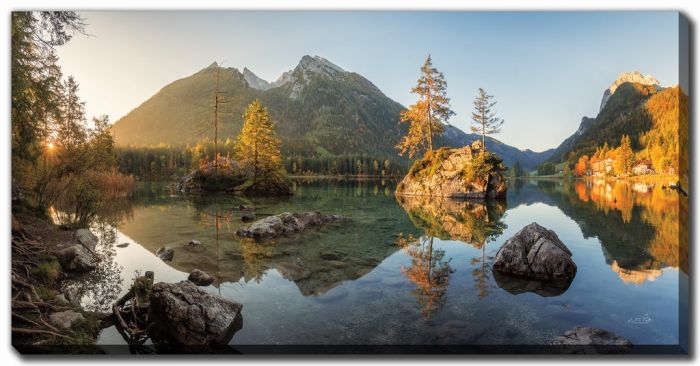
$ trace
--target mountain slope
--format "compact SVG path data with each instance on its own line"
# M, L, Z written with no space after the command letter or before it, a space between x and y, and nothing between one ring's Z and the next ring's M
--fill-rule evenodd
M282 140L282 153L288 156L294 154L309 156L366 155L377 157L398 157L394 147L406 131L407 125L398 123L400 113L404 107L383 94L375 85L357 73L346 71L322 57L303 56L296 68L282 74L275 82L267 82L245 67L243 73L234 68L220 68L216 63L194 74L167 85L157 93L114 124L113 130L118 145L155 145L162 143L173 145L191 145L204 138L213 138L213 104L217 72L220 76L221 97L226 101L219 108L219 139L235 138L242 126L242 116L245 106L256 98L260 98L276 123L277 134ZM488 148L501 155L508 166L518 161L524 166L532 167L549 158L551 152L536 153L529 150L523 151L490 138L486 141ZM479 137L448 125L445 135L437 140L437 144L456 147L471 143Z
M646 101L654 95L664 90L652 76L643 76L639 73L622 73L604 93L601 103L601 110L595 118L583 117L579 127L576 132L562 142L552 153L551 160L555 162L561 162L569 160L569 155L573 152L576 156L593 153L596 146L602 146L606 143L610 146L617 146L623 134L629 135L633 139L633 144L637 144L640 135L652 128L652 121L644 108ZM635 80L641 82L633 82L628 80Z

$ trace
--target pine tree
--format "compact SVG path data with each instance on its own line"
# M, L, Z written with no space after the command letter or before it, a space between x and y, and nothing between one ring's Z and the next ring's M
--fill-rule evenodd
M473 125L470 130L475 133L481 134L483 150L486 151L485 137L488 135L499 133L504 121L503 119L495 117L495 113L492 109L496 104L498 102L492 101L493 95L487 94L485 90L479 87L479 95L474 100L474 111L472 114Z
M235 154L238 162L245 169L251 170L253 174L253 183L256 183L259 177L266 177L283 172L282 159L280 151L280 140L275 136L273 123L267 110L257 98L247 107L243 116L244 121L244 125L240 134L237 139L235 147Z
M409 157L413 157L418 151L426 149L431 153L433 148L433 137L441 135L444 131L444 126L454 113L450 108L449 101L446 91L447 84L442 73L432 66L432 61L429 55L421 69L421 75L411 92L419 96L418 101L401 113L400 122L405 123L410 123L408 134L404 136L396 148L400 150L401 155L408 153Z

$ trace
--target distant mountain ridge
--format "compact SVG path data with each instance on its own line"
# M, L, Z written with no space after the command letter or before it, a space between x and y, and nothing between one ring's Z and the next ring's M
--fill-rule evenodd
M652 122L646 112L642 110L648 100L653 96L659 93L672 88L663 88L655 77L635 71L620 74L604 92L601 101L600 109L595 118L583 117L577 130L553 150L550 161L558 162L567 160L570 153L579 153L583 152L590 154L596 147L607 143L611 146L617 146L623 134L636 137L652 128Z
M259 77L245 66L242 72L234 68L221 68L216 62L192 75L170 83L114 124L113 129L117 145L155 145L162 143L173 145L191 145L203 138L213 138L213 112L210 106L213 100L216 74L220 73L221 96L227 101L220 106L219 136L222 140L236 137L242 126L242 116L245 106L258 97L269 110L276 124L277 133L282 140L282 152L286 155L296 154L314 156L362 155L397 158L395 146L406 132L406 124L399 124L399 116L404 107L387 96L371 82L357 73L347 71L322 57L305 55L296 67L284 73L273 83ZM492 138L487 138L487 147L502 157L506 165L511 166L518 161L526 168L532 168L551 157L552 149L541 153L515 148ZM448 126L444 135L436 139L436 145L457 147L469 144L481 136L466 133L453 126Z

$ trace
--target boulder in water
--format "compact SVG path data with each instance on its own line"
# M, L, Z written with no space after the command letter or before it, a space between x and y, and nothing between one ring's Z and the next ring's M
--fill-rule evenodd
M561 350L568 353L628 353L631 349L632 343L628 340L613 333L602 329L590 327L576 327L555 338L549 343L554 346L561 346Z
M199 286L208 286L214 282L214 278L205 272L201 270L197 269L193 269L188 276L188 280Z
M493 265L493 269L502 273L530 278L545 280L568 281L572 280L576 273L577 267L571 257L572 253L559 239L555 233L533 222L523 228L504 243L497 253Z
M270 216L254 222L247 228L243 228L236 231L237 235L243 237L249 237L257 239L267 239L281 236L287 234L301 231L311 226L317 226L328 222L340 220L342 217L339 215L328 215L317 212L311 212L293 213L286 212L276 215Z
M159 248L156 253L156 254L161 260L166 261L172 261L174 257L174 249L170 247L165 246L160 248Z
M55 252L55 254L64 270L71 272L77 272L79 273L91 271L95 269L97 265L97 261L94 255L90 252L82 244L76 244Z
M156 326L152 331L152 336L155 340L167 343L194 346L226 344L242 325L241 310L243 305L205 292L188 280L173 284L159 282L155 284L150 295L150 313L157 320Z

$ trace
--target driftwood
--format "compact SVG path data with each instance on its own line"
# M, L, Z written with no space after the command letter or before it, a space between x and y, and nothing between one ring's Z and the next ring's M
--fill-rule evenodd
M127 342L131 345L141 345L148 339L147 332L151 325L148 312L150 304L149 298L153 285L154 272L147 271L144 276L135 279L131 289L113 304L112 309L118 331Z

